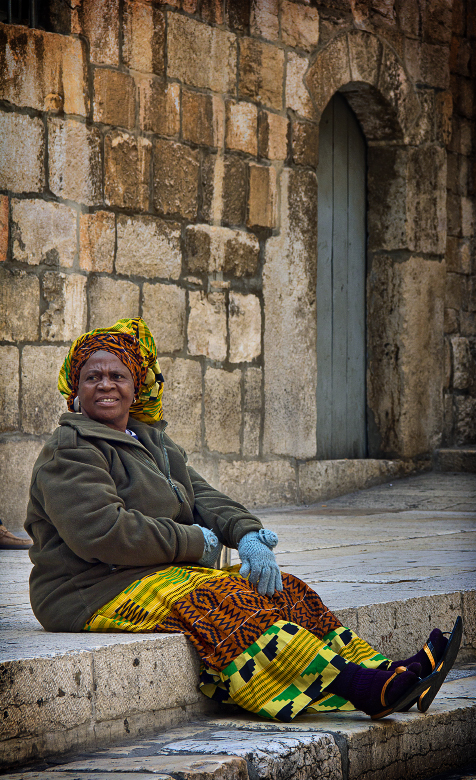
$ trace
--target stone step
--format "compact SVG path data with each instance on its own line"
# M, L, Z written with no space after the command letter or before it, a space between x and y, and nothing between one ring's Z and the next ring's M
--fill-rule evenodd
M476 668L453 673L453 680L445 682L428 712L424 716L416 711L398 713L378 722L360 713L331 713L303 716L290 724L266 722L230 707L224 708L219 716L206 718L155 736L87 755L76 756L63 763L50 762L37 770L6 774L2 780L144 780L154 775L164 780L311 780L318 777L327 780L419 780L466 763L476 757Z
M476 474L476 446L464 447L442 448L435 451L434 456L434 467L436 471L443 472L464 472Z

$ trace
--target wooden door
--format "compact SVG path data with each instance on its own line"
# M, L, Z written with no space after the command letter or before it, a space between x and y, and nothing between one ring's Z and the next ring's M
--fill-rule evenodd
M323 459L350 458L363 458L367 455L365 371L366 365L365 281L366 275L366 155L365 140L356 118L344 98L337 93L325 109L320 122L318 183L317 330L317 457Z

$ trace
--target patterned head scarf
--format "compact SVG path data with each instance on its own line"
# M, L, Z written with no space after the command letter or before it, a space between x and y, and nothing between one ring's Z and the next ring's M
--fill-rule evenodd
M62 395L66 398L69 410L73 412L73 403L78 391L80 370L92 354L100 350L104 350L116 355L131 372L133 379L136 398L130 409L130 415L134 418L150 424L163 418L162 402L163 378L157 358L157 352L155 342L145 322L141 318L125 319L119 320L110 328L96 329L84 334L74 341L59 373L58 388Z

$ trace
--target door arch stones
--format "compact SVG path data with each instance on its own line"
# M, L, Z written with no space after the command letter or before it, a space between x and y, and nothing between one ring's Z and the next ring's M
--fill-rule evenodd
M387 42L366 31L354 31L339 35L315 54L303 82L314 105L314 120L317 124L328 102L337 91L343 94L360 122L368 147L367 389L369 457L425 457L438 445L442 424L442 403L444 254L446 245L446 160L443 103L436 107L435 123L428 122L428 106L422 113L419 95L398 56ZM315 291L317 247L316 225L318 182L313 170L284 167L280 177L280 210L279 233L266 241L263 281L265 312L264 356L265 360L265 395L264 452L304 459L316 458L316 334L316 296Z

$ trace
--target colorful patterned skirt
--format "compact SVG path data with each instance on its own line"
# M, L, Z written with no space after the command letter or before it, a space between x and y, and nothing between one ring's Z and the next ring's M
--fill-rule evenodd
M223 703L234 703L261 716L288 722L308 708L314 711L354 710L353 704L325 690L335 678L348 660L369 668L387 668L390 662L349 629L343 626L312 589L293 575L282 573L283 590L272 597L260 596L254 586L238 574L235 567L227 571L191 566L171 566L135 582L95 613L86 623L83 630L98 632L179 632L185 634L199 653L202 663L199 685L204 695Z

